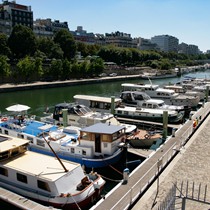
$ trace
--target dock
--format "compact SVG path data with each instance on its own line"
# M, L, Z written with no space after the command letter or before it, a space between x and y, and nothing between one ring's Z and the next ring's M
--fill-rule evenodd
M120 183L102 199L94 206L90 209L98 210L103 209L116 210L129 209L134 203L140 199L149 188L151 184L155 181L162 171L164 171L170 163L176 156L190 139L199 127L206 119L210 112L210 102L207 102L196 112L192 115L190 119L185 122L174 134L173 136L169 136L161 146L153 153L149 154L149 156L130 174L128 179L124 183L125 180ZM199 119L197 127L193 129L193 122L196 118Z
M10 204L11 204L20 209L29 210L48 210L46 209L51 210L55 209L52 207L47 207L37 203L24 197L12 192L0 187L0 199Z

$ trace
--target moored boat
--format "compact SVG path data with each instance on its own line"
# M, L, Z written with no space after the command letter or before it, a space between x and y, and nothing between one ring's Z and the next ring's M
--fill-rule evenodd
M104 167L109 164L113 164L120 160L123 150L119 146L121 142L125 137L125 126L121 125L113 125L110 123L97 123L95 127L90 127L90 131L85 133L83 130L88 127L80 128L75 126L59 127L51 124L47 124L36 120L31 120L26 118L19 124L14 118L8 117L2 117L0 120L0 133L6 134L14 137L18 137L24 139L30 140L29 149L33 151L48 155L54 155L44 139L45 137L60 158L68 160L79 163L87 167L91 168Z
M121 106L115 109L115 114L117 117L128 118L136 119L154 122L163 122L163 118L164 112L167 112L168 116L168 123L172 123L170 124L176 123L180 123L184 120L183 119L184 116L182 112L173 111L157 109L141 108L137 107Z
M130 145L135 148L149 148L158 140L162 138L162 136L160 132L154 131L149 131L141 129L138 129L137 132L134 133L127 137L127 140Z
M163 100L159 99L152 98L144 92L136 91L123 91L121 94L120 98L122 99L122 104L124 104L128 106L132 106L142 108L158 109L165 110L172 110L184 113L185 111L185 106L171 105L166 104Z
M31 199L47 206L52 206L56 208L69 209L80 209L87 208L90 204L100 197L100 194L104 186L105 182L97 173L92 172L86 175L83 170L80 164L75 163L63 160L58 160L52 157L29 151L27 149L29 142L28 140L18 139L18 138L0 134L0 149L1 147L0 156L0 186L25 197Z
M160 99L165 101L166 104L182 106L184 106L187 108L195 108L198 106L200 99L200 98L198 95L194 96L176 93L174 90L170 89L162 88L158 86L160 85L146 84L141 84L123 83L125 84L121 84L123 91L129 90L133 90L145 92L147 94L152 98Z
M46 122L50 122L56 124L62 124L62 126L65 122L66 119L66 124L69 125L80 127L85 127L98 123L110 123L113 125L121 125L125 126L125 132L128 133L136 129L136 125L127 124L123 124L118 121L114 116L114 115L109 112L102 112L94 111L85 105L84 104L74 103L60 103L55 105L53 113L48 116L44 117L41 118L41 121ZM65 115L64 110L66 110L66 114Z

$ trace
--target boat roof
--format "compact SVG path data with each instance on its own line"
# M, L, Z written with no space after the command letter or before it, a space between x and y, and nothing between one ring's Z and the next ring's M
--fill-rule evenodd
M138 88L142 87L147 88L152 88L150 87L154 88L158 88L159 86L160 85L146 84L138 84L128 83L124 83L120 85L123 87L134 87Z
M88 127L86 127L80 130L84 132L95 133L111 134L112 134L117 132L125 128L125 126L123 125L115 125L108 123L99 123L92 125Z
M4 135L1 134L0 137L0 147L1 153L2 153L11 149L12 148L16 148L29 143L29 140L23 140L22 138L22 140L15 138Z
M94 101L106 103L111 103L111 97L94 96L91 95L76 95L72 98L77 99L81 99L85 100ZM114 98L114 102L117 103L115 102L119 102L122 100L119 98Z
M66 173L61 165L58 160L54 157L43 155L42 154L29 151L26 151L25 153L10 159L1 162L2 165L7 168L11 168L19 172L20 172L34 176L41 178L39 179L44 179L52 181L54 181L64 176ZM72 171L78 167L81 167L78 163L62 160L62 162L68 171L68 172ZM18 141L22 141L20 138Z

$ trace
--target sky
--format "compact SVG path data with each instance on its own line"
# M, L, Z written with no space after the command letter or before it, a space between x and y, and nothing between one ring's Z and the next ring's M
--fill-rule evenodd
M156 35L170 35L179 39L179 43L183 42L189 44L197 45L201 51L205 52L210 49L210 0L61 0L57 1L53 0L16 0L16 3L31 6L34 16L34 20L40 18L44 19L48 18L62 22L67 21L70 30L75 31L78 26L83 26L83 29L89 32L105 34L119 31L124 33L131 34L131 38L140 37L148 39Z

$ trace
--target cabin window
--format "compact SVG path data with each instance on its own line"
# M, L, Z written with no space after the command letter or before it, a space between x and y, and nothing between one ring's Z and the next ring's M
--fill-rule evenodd
M28 140L32 143L33 142L33 138L28 136L27 135L27 140Z
M4 168L0 167L0 175L7 176L8 176L8 170Z
M5 134L8 135L9 135L9 133L6 129L5 131Z
M0 133L2 133L2 129L0 127Z
M24 183L27 183L27 176L23 175L24 174L17 173L17 180Z
M103 141L109 141L110 140L110 136L108 135L103 135L102 138Z
M82 150L82 155L86 156L86 151L84 150Z
M3 152L2 152L0 156L0 160L3 160L8 158L9 156L9 152L7 151Z
M45 145L44 141L40 140L37 140L37 145L44 147L45 147Z
M11 156L15 156L15 155L19 154L19 150L20 149L16 148L12 150L11 155Z
M103 144L105 149L106 148L108 147L108 144L106 143Z
M41 190L49 191L50 193L50 189L48 183L44 182L40 180L37 180L37 184L38 188L43 189Z
M17 134L17 137L23 139L24 139L24 135L22 134Z
M71 153L75 153L75 149L73 148L71 148Z

